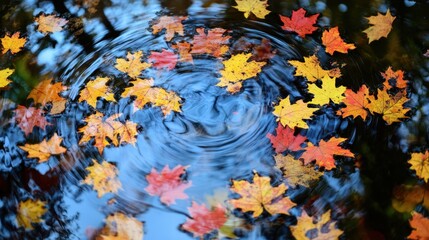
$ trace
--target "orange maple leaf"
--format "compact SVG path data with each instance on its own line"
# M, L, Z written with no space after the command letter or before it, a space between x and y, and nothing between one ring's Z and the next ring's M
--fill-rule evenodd
M206 234L211 233L211 232L220 228L226 223L227 219L226 212L225 208L219 205L210 210L203 204L199 205L193 201L191 206L188 210L192 219L188 218L182 226L184 230L194 233L194 237L202 237Z
M368 88L364 85L363 84L356 94L352 89L346 89L345 94L345 98L343 102L346 106L346 107L337 111L337 114L342 116L344 118L349 116L353 116L353 118L355 118L359 116L364 120L366 119L368 113L366 109L369 103L368 99L369 93L369 92Z
M23 146L18 146L22 149L27 152L28 152L28 158L39 158L38 162L40 163L48 161L51 155L57 155L66 152L67 149L61 146L60 145L63 139L60 137L55 133L47 142L45 138L41 143L35 144L26 144Z
M166 31L165 35L166 41L171 41L175 34L176 33L181 36L185 35L184 34L184 31L182 21L187 19L187 17L183 16L161 16L158 20L158 22L152 26L153 32L155 34L159 33L162 29L166 29Z
M34 127L36 126L44 130L46 126L51 125L46 119L43 115L44 113L43 109L39 109L32 107L27 108L24 106L18 105L17 109L13 112L15 112L15 119L18 124L18 125L25 134L26 136L32 132Z
M377 40L383 37L387 37L390 32L392 28L392 24L396 17L394 17L390 14L390 10L388 9L385 15L378 13L377 16L372 16L367 18L369 22L372 26L371 26L362 32L366 33L370 43L375 40Z
M198 34L194 36L192 43L192 47L191 54L207 54L212 55L215 57L220 57L226 53L229 49L228 42L231 36L224 36L228 31L224 29L220 28L216 28L208 30L207 35L204 28L197 28L196 30Z
M345 43L341 37L337 26L328 30L325 30L322 35L322 43L326 48L326 52L332 55L336 51L342 53L346 53L349 51L347 50L352 50L356 48L353 44L349 44Z
M65 109L65 105L67 100L59 95L63 91L68 88L64 86L59 82L52 84L51 81L53 79L45 79L38 84L30 93L27 98L28 99L32 98L35 103L39 103L45 106L48 102L52 103L52 107L50 111L51 114L56 114L60 113Z
M37 30L41 32L46 35L48 33L53 33L55 32L62 31L64 26L68 23L68 20L58 17L54 15L47 15L43 14L39 16L34 21L38 23L38 25Z
M429 239L429 219L424 217L421 213L413 212L412 215L412 219L409 220L410 225L413 230L411 233L407 238L408 239L425 240Z
M316 22L319 15L320 14L316 14L309 16L311 17L305 17L306 12L307 11L302 8L301 8L296 11L292 11L292 15L291 18L284 16L280 15L280 18L284 25L282 28L283 30L295 32L301 37L304 39L305 35L312 34L318 28L313 26Z
M82 182L83 184L93 185L94 190L97 191L98 197L100 198L107 193L117 193L120 188L121 188L122 184L117 177L118 171L116 167L112 164L108 163L107 161L103 161L100 165L96 160L92 159L93 165L86 168L89 173Z
M401 70L393 71L392 67L389 67L384 73L382 72L381 74L385 80L383 84L385 88L389 90L390 89L393 87L402 88L406 88L408 80L405 80L404 77L404 72Z
M13 54L20 52L26 42L26 38L20 38L20 32L16 32L11 36L8 35L10 34L7 34L2 38L0 40L2 44L3 48L2 54L3 53L4 54L8 51L9 51Z

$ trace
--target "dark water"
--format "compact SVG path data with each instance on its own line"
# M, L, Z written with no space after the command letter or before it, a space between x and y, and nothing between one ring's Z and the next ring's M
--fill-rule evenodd
M319 213L331 208L340 229L344 230L343 239L404 239L410 234L409 213L399 213L392 206L394 188L402 184L420 184L410 170L407 161L410 152L421 151L428 147L428 60L423 55L429 47L429 2L392 1L271 1L269 9L274 12L264 20L255 18L247 20L233 8L234 1L101 1L95 8L72 1L4 1L1 5L1 33L21 31L28 39L25 49L16 55L0 55L0 66L16 68L10 87L1 91L0 168L0 239L85 239L94 231L102 227L105 217L113 212L124 212L144 222L145 239L192 239L192 235L178 228L187 220L187 209L193 201L207 204L207 197L222 192L232 198L231 180L252 179L253 171L273 179L272 184L277 185L284 181L281 172L274 167L274 151L266 134L274 132L277 124L272 111L279 98L309 99L305 82L293 75L295 69L286 61L317 53L325 67L334 62L343 64L341 84L356 90L362 83L375 89L382 81L379 74L389 66L404 70L410 82L408 106L412 108L408 121L387 126L380 116L372 116L366 121L341 118L334 113L336 109L322 108L310 123L310 129L301 131L313 143L333 136L348 138L346 147L356 154L356 160L338 158L336 169L326 172L319 182L310 188L289 188L287 194L298 206L291 211L291 216L265 214L256 220L236 210L234 215L248 222L235 230L239 239L293 239L288 226L296 224L296 217L304 207ZM171 71L148 69L143 73L146 78L153 77L156 86L176 92L183 100L180 113L174 113L164 117L159 107L150 107L134 112L130 100L119 96L131 80L114 67L117 58L124 58L128 52L141 50L146 54L171 47L162 34L152 34L151 25L161 15L187 16L183 41L191 41L197 27L211 28L220 27L231 31L230 54L240 53L243 41L259 45L263 39L268 39L275 54L256 78L245 81L239 93L231 94L216 86L222 65L218 59L204 55L194 56L194 64L180 63ZM117 103L98 100L97 110L107 115L122 113L121 120L131 120L139 125L136 145L124 144L118 147L106 147L102 155L90 144L79 144L80 136L77 131L85 125L84 119L96 111L86 104L78 102L79 93L86 83L97 76L110 76ZM31 89L48 76L69 87L62 95L67 98L67 106L63 114L46 116L51 124L45 131L37 129L27 136L10 120L17 105L31 106L32 102L26 99ZM316 38L308 37L304 40L282 30L277 14L287 15L302 6L312 13L321 13L318 26L339 26L348 41L356 44L357 48L348 54L327 55ZM146 177L153 168L160 170L167 165L173 167L179 165L187 166L185 179L193 184L185 191L189 198L167 207L144 190L147 185ZM116 194L107 194L100 198L90 186L81 183L87 174L85 168L92 164L92 159L105 160L116 165L123 188ZM38 163L18 147L26 142L37 143L55 132L64 138L62 145L68 148L68 152L51 158L45 163ZM48 203L44 223L36 224L33 232L16 226L16 205L29 198L42 199ZM397 17L389 37L369 44L362 30L368 26L363 18L388 9ZM69 20L66 30L44 36L35 29L33 17L41 13L55 13ZM427 214L427 209L419 205L418 210ZM215 232L205 238L217 238ZM107 204L112 197L116 202Z

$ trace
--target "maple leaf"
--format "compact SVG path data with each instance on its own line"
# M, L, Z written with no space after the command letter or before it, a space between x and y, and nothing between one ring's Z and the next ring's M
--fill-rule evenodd
M411 153L411 157L408 161L409 165L410 163L411 165L410 169L416 171L416 175L420 178L427 182L429 181L429 152L427 149L425 153Z
M261 41L261 43L253 47L252 46L253 51L253 55L251 59L255 60L256 61L265 61L271 58L275 55L276 50L272 51L271 43L269 39L263 38Z
M302 76L306 78L309 82L314 82L322 78L327 75L330 77L334 77L337 78L341 77L341 73L338 68L330 69L332 70L327 70L323 69L320 65L320 63L316 55L313 55L309 57L304 57L304 62L303 62L296 60L288 60L289 64L290 64L296 68L296 71L295 76Z
M170 170L169 166L167 165L159 173L154 169L152 169L151 173L146 176L146 180L148 181L149 185L145 189L150 195L155 196L160 196L160 201L165 204L170 205L175 203L176 199L186 199L189 197L183 192L192 185L191 181L184 183L181 177L185 172L186 166L179 165L174 168Z
M325 75L322 79L322 88L317 87L314 83L308 86L308 91L314 95L313 99L309 102L309 103L317 105L322 105L329 104L330 100L334 103L338 104L342 102L345 97L343 95L346 89L346 87L341 86L337 87L335 86L336 80L336 78L331 78L327 75Z
M296 101L293 105L290 101L290 95L286 98L281 100L278 105L274 107L273 115L277 116L276 121L280 121L283 126L288 126L291 128L297 127L302 128L308 128L307 124L304 120L310 119L313 114L317 109L313 108L309 108L306 103L301 100Z
M315 14L308 17L305 17L306 11L305 9L301 8L296 11L292 11L292 15L291 18L284 16L280 15L280 18L284 25L282 29L287 31L296 32L299 36L303 38L307 35L312 33L317 30L317 27L312 26L316 23L319 14Z
M403 104L409 100L406 96L404 92L398 92L396 95L392 96L389 95L386 89L382 90L378 89L377 96L377 100L372 94L368 98L370 102L367 107L372 114L377 113L381 114L383 118L389 125L395 122L400 122L402 118L409 118L405 115L410 109L403 107Z
M395 187L393 191L392 207L397 211L404 213L408 213L414 210L417 205L420 204L427 209L429 209L429 185L401 185Z
M356 48L353 44L349 44L345 43L341 37L337 26L328 30L325 30L322 35L322 43L326 48L326 52L332 55L336 51L342 53L346 53L349 51L347 50L352 50Z
M106 223L104 227L101 231L99 236L96 237L96 240L143 240L143 225L138 219L131 217L119 212L115 212L107 217L105 220Z
M342 148L338 145L348 139L345 138L330 138L328 141L322 140L319 142L318 146L313 145L312 143L308 143L308 145L305 149L305 151L300 158L304 160L304 164L306 165L315 160L316 160L316 164L328 170L335 168L335 164L334 155L341 156L350 157L354 157L354 154L350 150Z
M271 12L265 8L268 6L267 0L235 0L237 4L237 6L232 6L235 8L239 11L244 13L245 18L249 18L250 13L252 13L257 17L263 19L264 19L266 15L270 13Z
M89 173L82 182L83 184L93 185L93 189L97 192L99 198L100 198L107 193L117 193L120 188L123 186L117 177L118 171L116 167L112 164L108 163L107 161L103 161L100 165L96 160L92 159L93 165L86 168Z
M268 132L267 136L270 140L274 148L276 153L280 153L285 151L288 150L293 151L297 151L301 150L301 145L307 138L299 134L295 136L294 134L294 130L289 127L290 126L283 127L281 123L279 123L276 129L276 136L275 136Z
M27 98L28 99L32 98L35 103L39 103L45 106L48 102L52 103L52 107L50 113L55 114L61 113L65 109L65 105L67 100L60 96L59 94L68 88L64 86L59 82L51 84L51 79L45 79L38 84L30 93Z
M45 138L41 143L35 144L26 144L23 146L18 146L24 151L28 152L28 158L39 158L39 163L45 162L49 159L51 155L57 155L66 152L66 148L60 146L61 143L63 139L60 137L55 133L47 142Z
M298 217L297 226L290 226L291 231L293 236L297 239L303 240L307 239L320 240L324 240L331 239L329 240L339 239L339 236L343 234L343 231L335 228L336 222L330 219L331 210L329 210L320 217L318 218L316 223L314 222L312 217L308 216L308 215L305 211ZM317 230L313 234L317 233L317 236L313 236L309 237L307 235L309 230ZM327 225L327 230L323 227Z
M247 54L241 53L239 54L233 55L230 59L223 61L224 69L220 70L221 76L220 81L216 86L224 87L228 87L232 85L256 76L260 72L262 67L267 63L265 62L248 61L252 54L250 53ZM241 88L241 84L240 86L239 90Z
M385 80L383 84L386 89L388 90L392 88L393 87L402 88L406 88L407 86L407 80L404 79L404 72L401 70L393 71L391 67L390 67L383 73L384 72L381 73L382 75ZM392 80L394 81L392 84Z
M357 93L356 93L350 89L346 89L345 94L345 98L343 102L346 106L346 107L337 111L337 114L340 115L344 118L349 116L353 116L353 118L357 118L359 116L364 120L366 119L367 115L367 111L366 109L369 103L368 99L369 93L369 92L368 88L364 85L362 86L361 86Z
M26 38L20 38L20 32L16 32L11 36L8 35L10 34L7 34L2 38L0 40L3 47L3 49L2 53L4 54L8 51L9 51L13 54L17 53L21 51L26 42Z
M223 35L229 31L221 28L216 28L208 30L207 35L204 28L196 28L198 35L194 35L194 38L192 44L192 49L191 54L207 54L212 55L215 57L220 57L226 53L229 49L228 42L231 36L225 36Z
M15 70L13 69L5 68L7 69L4 69L0 70L0 88L2 88L8 85L11 81L7 79L9 76L13 74Z
M388 9L385 15L378 13L377 16L372 16L367 18L371 26L362 32L366 33L370 43L375 40L377 40L383 37L387 37L390 32L392 28L392 24L396 17L394 17L390 14L390 10Z
M316 170L311 166L306 166L300 161L295 159L290 155L284 156L280 154L274 156L276 163L276 167L283 170L284 175L289 185L295 188L299 185L310 188L310 184L318 180L324 174L321 172Z
M120 58L116 59L116 63L115 68L116 68L120 71L126 73L129 77L134 78L135 78L140 75L141 72L152 65L153 64L142 62L141 63L141 59L143 55L142 51L138 51L134 53L128 52L126 58L127 59Z
M92 81L90 81L86 84L85 88L81 90L80 95L79 102L85 101L91 106L95 109L97 100L98 97L103 98L107 101L113 101L115 102L114 96L113 94L106 84L109 80L109 78L106 78L98 77Z
M161 52L156 52L152 51L151 54L148 59L149 62L153 62L153 67L160 69L165 68L169 70L170 70L174 69L176 65L178 60L178 56L173 52L168 50L163 49Z
M283 195L287 189L287 186L283 184L283 183L276 187L272 187L270 184L270 177L261 177L255 172L254 174L253 183L243 180L238 181L234 180L232 182L233 184L230 190L242 196L238 199L233 199L229 202L236 208L240 208L244 212L253 211L253 217L257 217L260 216L264 208L270 215L283 213L284 214L289 215L289 210L296 205L287 197L283 197Z
M158 21L157 23L152 26L153 32L155 34L159 33L161 30L166 29L166 33L165 34L166 41L171 41L175 34L176 33L181 36L183 36L184 35L184 31L182 21L186 20L188 18L184 16L161 16Z
M180 56L179 62L188 62L193 63L193 58L191 52L190 54L191 48L191 44L187 42L179 42L172 45L172 48L178 51Z
M19 202L16 219L19 227L23 227L27 230L32 230L33 228L32 224L35 223L39 223L43 222L42 216L46 213L47 209L45 207L46 203L40 200L36 200L28 199L27 200L23 202Z
M137 140L135 136L138 134L137 129L137 124L131 121L126 121L125 124L123 124L117 128L115 132L118 136L120 140L119 141L120 144L125 143L135 144Z
M429 219L424 217L421 213L413 212L412 215L412 219L409 220L410 225L413 230L407 238L408 239L418 239L425 240L429 239Z
M27 108L24 106L18 105L17 109L13 112L15 112L15 119L18 124L18 125L25 134L26 136L32 132L34 127L36 126L44 130L46 126L51 125L46 119L43 115L44 113L43 109L39 109L32 107Z
M38 25L37 30L46 35L48 33L53 33L55 32L62 31L64 26L68 23L68 20L58 17L54 15L47 15L43 14L39 16L34 21L38 23Z
M206 234L210 233L215 230L219 229L221 227L226 223L227 219L226 212L225 208L219 205L210 210L203 204L199 205L193 201L191 206L188 210L192 219L188 218L186 222L182 226L184 230L194 233L194 237L202 237Z

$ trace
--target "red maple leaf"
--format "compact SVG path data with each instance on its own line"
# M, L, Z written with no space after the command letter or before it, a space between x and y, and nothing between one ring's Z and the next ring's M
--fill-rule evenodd
M148 59L151 62L153 62L153 67L160 69L165 68L166 68L170 70L174 69L176 65L178 60L178 56L173 52L168 50L163 49L161 52L156 52L152 51L151 54Z
M301 37L303 38L308 34L312 34L318 28L313 26L316 22L319 15L320 14L315 14L309 17L305 17L305 15L306 11L302 8L301 8L296 11L292 11L292 15L291 18L280 15L281 20L285 24L282 27L283 30L295 32Z
M227 220L226 211L223 207L219 205L210 211L204 204L199 205L195 202L192 202L192 206L188 209L192 219L188 219L182 226L184 230L194 233L194 237L201 237L206 234L218 229L224 225Z
M294 135L294 130L292 129L288 126L284 127L279 123L277 128L276 129L276 133L277 135L275 136L270 133L267 134L267 136L270 140L272 144L275 149L276 153L280 153L285 151L287 150L294 151L298 151L302 149L300 145L301 145L306 139L307 138L301 135Z
M18 105L17 109L13 112L15 112L15 119L19 126L25 134L26 136L34 130L32 129L36 126L44 130L47 125L52 125L46 120L47 119L43 116L44 112L42 109L38 109L33 107L26 108L25 106Z
M170 170L169 166L165 166L159 174L155 169L152 169L151 173L146 176L146 180L148 181L149 185L145 189L150 195L155 196L160 196L160 201L168 205L175 203L175 199L187 199L188 197L184 192L184 190L190 187L192 183L191 182L185 183L182 180L180 176L185 172L186 166L177 165L174 169Z

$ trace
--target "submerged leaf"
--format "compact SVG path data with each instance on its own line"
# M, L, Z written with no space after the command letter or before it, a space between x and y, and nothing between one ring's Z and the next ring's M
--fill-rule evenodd
M19 126L26 136L31 133L36 126L44 130L46 126L51 125L46 119L43 115L44 113L43 109L39 109L32 107L27 108L24 106L18 105L17 109L13 112L15 112L15 119Z
M228 32L227 30L220 28L209 29L206 35L204 28L197 28L196 30L199 35L195 35L192 44L192 49L191 54L207 54L212 55L215 57L220 57L226 53L229 49L228 42L231 36L223 35Z
M199 205L195 202L192 202L192 207L188 208L190 215L193 218L191 219L188 218L186 222L182 226L184 230L194 233L194 237L202 237L206 234L210 233L215 230L217 230L223 226L227 220L226 214L226 210L220 205L214 207L210 210L203 204Z
M47 15L43 14L37 17L36 16L35 22L37 22L38 23L37 30L46 35L48 33L52 33L60 31L62 31L64 26L68 23L68 20L58 17L54 15Z
M117 177L118 171L116 167L112 164L111 164L104 160L100 165L96 160L92 159L93 165L86 168L89 173L82 182L89 185L92 185L94 190L97 191L98 197L100 198L107 193L117 193L120 188L121 188L122 184Z
M155 34L159 33L161 30L166 29L165 37L166 41L171 41L175 34L176 33L181 36L185 35L184 34L184 31L182 21L186 20L188 18L184 16L161 16L157 22L157 23L152 26L153 32Z
M117 212L108 216L105 220L106 223L99 236L96 237L96 240L143 240L143 225L138 219L131 217L119 212Z
M276 167L283 170L284 176L287 181L289 185L295 188L299 185L309 188L311 184L317 181L323 174L323 173L314 169L314 166L306 166L299 160L294 159L291 155L284 156L279 154L274 156L276 163Z

